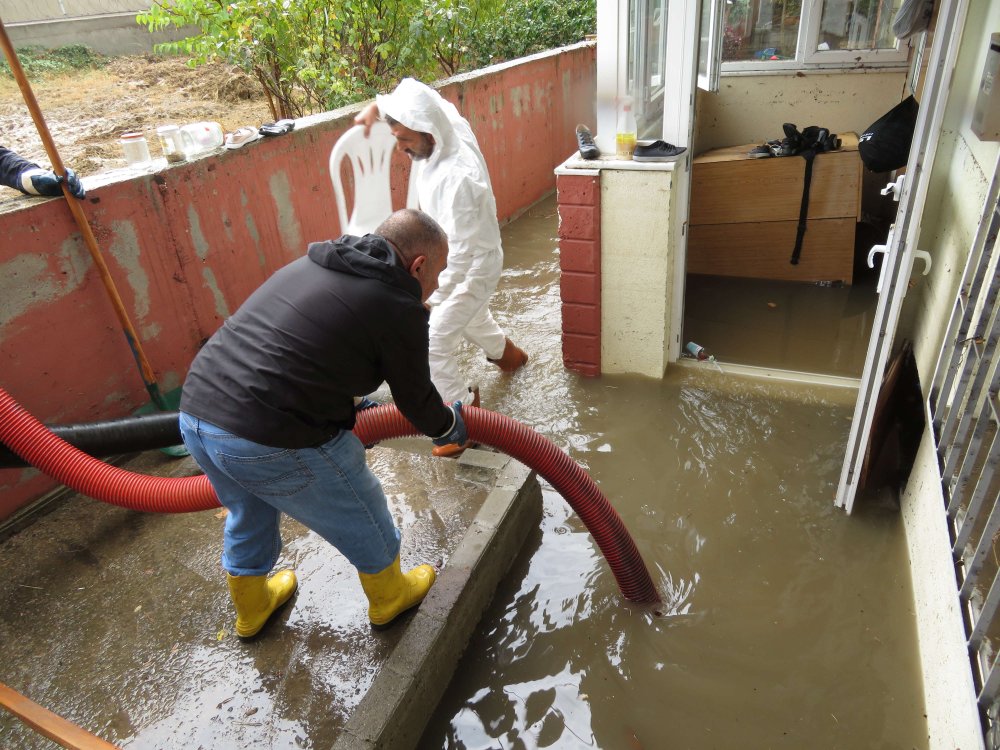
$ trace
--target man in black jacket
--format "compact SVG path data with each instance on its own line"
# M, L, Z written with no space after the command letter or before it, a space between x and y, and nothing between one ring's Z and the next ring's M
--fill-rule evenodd
M0 184L13 188L30 195L58 196L62 194L60 183L64 180L50 170L45 170L11 150L0 146ZM85 198L85 191L78 177L72 169L67 169L65 180L72 194L79 199Z
M357 569L369 603L369 620L379 628L422 600L435 580L435 569L426 564L404 573L400 570L400 534L393 523L380 482L367 466L364 447L351 431L355 421L355 394L370 393L385 380L401 413L438 445L467 439L460 402L446 406L431 382L428 363L428 312L423 304L437 287L437 277L446 264L448 246L445 232L426 213L405 209L392 214L373 234L310 244L306 255L274 273L211 338L193 360L182 392L180 422L184 443L210 480L227 513L222 561L237 614L236 633L245 639L256 634L277 608L290 598L297 585L294 572L287 569L267 578L281 551L279 517L286 512L333 544Z

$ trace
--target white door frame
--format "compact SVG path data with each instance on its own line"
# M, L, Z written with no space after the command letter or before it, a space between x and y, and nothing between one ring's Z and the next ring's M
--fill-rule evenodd
M923 212L965 21L970 0L940 0L931 53L928 59L927 75L899 202L892 238L883 260L882 277L873 327L846 448L846 453L834 505L852 511L885 368L889 358L919 239Z

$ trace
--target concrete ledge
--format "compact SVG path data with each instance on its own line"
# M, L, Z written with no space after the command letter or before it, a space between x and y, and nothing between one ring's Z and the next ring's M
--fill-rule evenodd
M333 750L355 750L390 747L401 750L415 747L452 677L462 653L501 579L505 576L531 530L538 527L542 514L541 490L533 472L509 457L497 478L496 484L434 585L333 746ZM480 451L467 451L462 463L481 465ZM490 463L496 462L500 454L488 454Z

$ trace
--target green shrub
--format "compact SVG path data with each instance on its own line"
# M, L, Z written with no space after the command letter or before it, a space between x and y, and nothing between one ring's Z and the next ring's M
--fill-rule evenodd
M466 69L477 68L581 41L588 35L596 32L596 0L513 0L505 4L499 13L472 30L468 44L470 52Z
M27 46L16 49L18 60L28 77L66 73L73 71L99 68L106 64L107 58L84 45L76 44L49 49L39 46ZM4 58L0 63L0 72L7 77L12 77L12 71Z
M157 0L147 12L137 16L137 21L152 31L193 26L200 32L181 40L157 45L157 51L188 56L191 66L218 59L235 65L256 78L264 88L274 118L297 117L310 112L328 110L370 97L407 74L425 75L435 67L429 51L416 42L410 31L412 19L418 15L422 0L230 0L224 3L213 0Z
M392 89L405 75L428 81L470 69L579 41L596 29L596 0L225 0L155 0L148 11L137 16L137 22L151 30L196 27L199 32L182 40L158 44L157 51L187 56L190 66L218 60L236 65L260 81L275 119L337 108Z

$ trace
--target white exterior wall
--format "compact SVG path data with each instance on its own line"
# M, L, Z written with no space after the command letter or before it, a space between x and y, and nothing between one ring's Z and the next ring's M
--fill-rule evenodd
M991 33L1000 31L1000 4L986 0L971 0L923 217L918 248L930 252L934 263L929 276L921 276L922 263L917 261L896 340L912 339L925 397L967 258L983 216L984 202L1000 158L1000 143L979 141L969 127ZM909 552L928 719L930 750L951 750L983 747L955 582L949 573L953 568L942 491L930 428L926 428L913 471L900 499Z
M153 51L155 44L179 39L197 33L195 28L176 29L172 28L152 33L135 21L136 14L147 10L152 4L152 0L0 0L0 18L14 47L38 46L48 48L77 44L83 44L104 55L140 54Z
M63 19L106 14L133 13L147 10L152 4L152 0L3 0L0 4L0 15L6 25L27 22Z
M601 174L601 255L602 311L601 360L603 373L635 373L661 379L668 363L669 320L672 300L674 240L670 228L673 170L646 170L602 169Z

